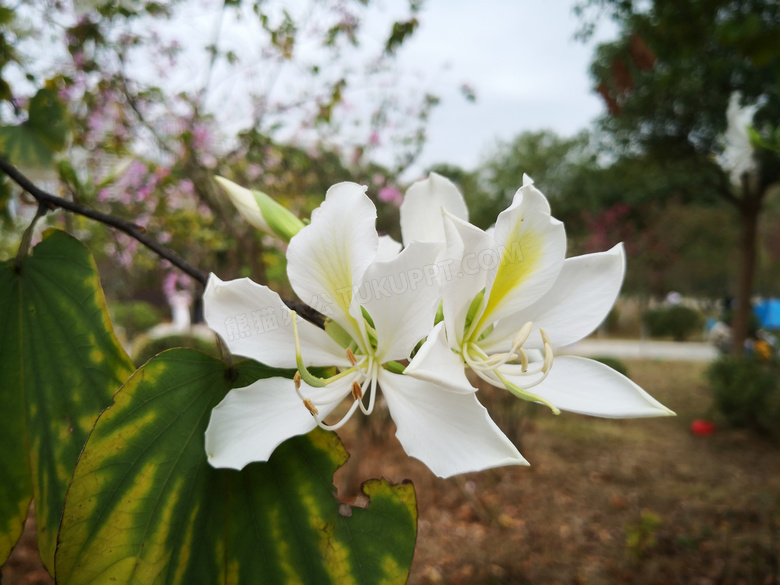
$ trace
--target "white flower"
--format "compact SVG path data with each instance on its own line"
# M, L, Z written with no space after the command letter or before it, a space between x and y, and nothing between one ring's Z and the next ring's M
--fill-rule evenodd
M563 224L551 217L549 203L526 176L523 185L517 192L510 207L499 215L491 235L444 211L446 247L438 262L443 283L443 322L437 326L406 369L406 375L452 387L460 387L465 381L464 365L469 366L481 378L522 398L546 404L557 413L559 409L605 417L637 417L669 415L673 413L624 376L598 362L578 357L553 357L553 348L568 345L590 334L607 315L617 297L623 279L625 260L622 244L606 252L565 259L566 239Z
M717 160L722 169L728 173L733 185L737 187L742 187L742 178L745 173L753 173L757 168L757 163L754 157L754 148L750 140L748 129L758 108L758 105L740 106L740 95L737 91L731 95L726 114L728 124L727 129L722 139L724 149Z
M375 229L376 209L364 193L365 188L350 182L331 187L322 206L313 213L311 223L292 238L287 251L289 281L299 298L330 318L326 332L290 313L276 293L247 279L224 282L212 275L204 295L204 309L207 322L225 340L232 353L249 357L276 368L297 367L301 376L297 383L283 377L261 380L245 388L232 390L213 411L206 435L206 449L211 465L240 469L250 462L267 460L276 446L287 438L307 432L317 426L335 430L358 409L370 414L380 386L398 430L396 435L408 454L422 460L433 472L442 477L508 464L527 464L512 443L504 436L475 397L474 389L466 381L444 385L405 376L396 360L407 359L418 342L429 334L441 295L433 267L444 244L433 241L412 241L399 254L392 243L379 238ZM347 415L333 427L322 422L345 397L353 400ZM337 366L339 373L328 379L320 379L307 372L311 366Z

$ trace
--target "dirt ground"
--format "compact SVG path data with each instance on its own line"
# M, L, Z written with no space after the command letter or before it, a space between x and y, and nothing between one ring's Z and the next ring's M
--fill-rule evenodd
M691 435L690 421L708 414L711 399L701 380L702 364L661 362L628 362L631 377L679 415L675 418L621 421L603 420L564 413L556 417L540 406L519 402L505 392L479 392L497 422L531 463L531 468L503 468L444 480L436 478L421 463L406 456L380 417L372 417L367 426L350 423L342 436L353 457L335 476L341 494L363 479L383 476L395 481L411 479L416 486L419 508L419 536L409 584L593 584L780 585L780 444L743 431L720 429L708 438ZM2 571L2 585L52 583L36 558L33 530L28 530Z

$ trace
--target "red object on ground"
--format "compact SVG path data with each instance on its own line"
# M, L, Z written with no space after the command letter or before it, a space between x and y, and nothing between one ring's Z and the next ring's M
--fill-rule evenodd
M700 419L695 419L691 424L691 432L696 435L701 436L707 436L711 435L715 432L716 428L714 422L708 420Z

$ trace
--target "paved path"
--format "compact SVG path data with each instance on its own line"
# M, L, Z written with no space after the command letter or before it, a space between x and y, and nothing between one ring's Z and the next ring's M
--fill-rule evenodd
M621 359L650 359L683 361L706 362L712 361L719 355L715 347L707 343L639 340L614 340L586 339L558 351L570 355L614 357Z

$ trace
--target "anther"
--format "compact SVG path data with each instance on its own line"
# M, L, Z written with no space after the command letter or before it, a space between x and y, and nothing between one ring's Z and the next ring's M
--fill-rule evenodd
M363 397L363 393L362 389L360 385L357 381L353 381L352 388L352 395L355 401L359 400Z
M312 415L316 417L319 413L318 414L318 410L314 405L310 399L306 398L304 398L303 402L305 406L309 411Z
M357 359L353 352L350 348L346 348L346 354L347 358L353 367L357 365Z
M545 348L544 361L541 370L545 375L551 368L553 361L553 351L549 343L545 343Z
M527 372L528 368L528 358L526 352L520 348L519 352L521 360L521 370L523 373Z
M301 376L299 371L296 371L293 379L295 386L296 390L300 389L301 385Z
M532 331L533 323L529 321L521 328L513 339L512 348L517 348L521 347L526 342Z

